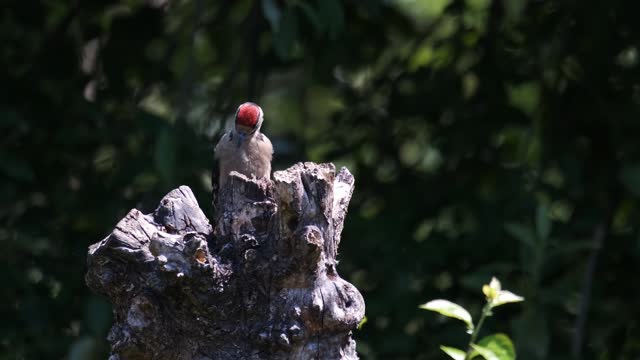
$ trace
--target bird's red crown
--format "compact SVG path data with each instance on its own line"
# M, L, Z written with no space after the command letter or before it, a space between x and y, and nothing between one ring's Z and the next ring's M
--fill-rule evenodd
M253 103L248 102L240 105L237 111L236 118L236 124L246 126L252 128L256 126L259 120L260 116L260 107Z

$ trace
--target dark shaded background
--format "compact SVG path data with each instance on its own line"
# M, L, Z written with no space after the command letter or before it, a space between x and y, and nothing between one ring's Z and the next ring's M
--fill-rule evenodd
M442 359L438 344L462 347L467 337L462 323L444 319L418 309L419 304L434 298L449 298L478 312L483 301L479 287L496 274L509 289L526 297L524 304L504 306L487 324L486 330L512 334L521 359L637 359L640 355L640 292L637 282L640 247L640 76L639 68L640 25L636 1L504 0L313 0L226 0L7 1L0 11L0 67L0 275L0 359L104 359L109 349L105 339L111 322L109 304L84 286L85 256L88 245L101 239L132 206L149 212L164 194L183 183L193 188L203 208L210 211L208 177L213 145L240 102L251 99L260 103L266 112L265 130L276 147L275 170L301 160L328 161L347 166L356 176L356 188L341 247L340 274L360 288L366 300L368 322L355 334L362 359Z

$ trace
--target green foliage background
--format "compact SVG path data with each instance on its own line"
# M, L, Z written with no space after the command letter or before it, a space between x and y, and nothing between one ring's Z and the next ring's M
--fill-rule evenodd
M224 0L8 1L2 6L0 71L0 275L0 359L106 359L110 311L107 301L90 293L83 282L87 246L101 239L132 206L151 211L163 194L183 183L193 188L203 208L209 210L208 176L213 145L238 104L249 99L259 102L266 112L265 132L273 139L276 150L275 170L303 160L328 161L347 166L356 176L356 189L341 246L340 274L360 288L367 303L368 322L355 335L362 359L441 359L439 344L462 347L466 338L461 323L443 320L416 308L432 298L448 298L479 313L483 300L476 295L493 274L527 301L495 314L485 331L512 333L520 360L569 359L577 337L584 343L573 355L582 359L636 359L640 354L640 291L636 281L640 251L640 87L638 7L634 1L498 0Z

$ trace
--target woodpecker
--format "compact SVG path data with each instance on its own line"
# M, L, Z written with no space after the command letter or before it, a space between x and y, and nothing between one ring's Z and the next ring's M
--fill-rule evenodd
M214 164L212 176L213 196L213 204L215 209L217 192L226 182L232 170L251 178L270 178L273 149L271 142L260 130L265 116L260 106L251 102L245 102L238 107L235 116L235 127L224 134L214 149Z

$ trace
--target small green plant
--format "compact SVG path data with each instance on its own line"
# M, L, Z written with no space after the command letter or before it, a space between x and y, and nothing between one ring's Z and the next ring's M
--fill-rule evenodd
M419 306L423 309L437 312L443 315L461 320L466 323L470 339L468 347L466 351L451 347L443 346L439 347L448 355L455 360L470 360L477 357L481 357L487 360L514 360L516 357L514 346L510 338L505 334L495 334L489 335L477 341L478 336L485 319L492 315L492 308L509 303L524 301L524 298L506 290L502 290L500 282L494 276L490 283L484 285L482 289L487 301L483 309L476 326L470 314L466 309L459 305L449 301L440 299L431 301Z

